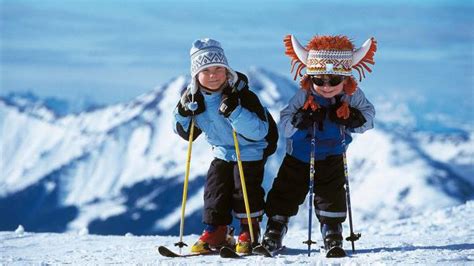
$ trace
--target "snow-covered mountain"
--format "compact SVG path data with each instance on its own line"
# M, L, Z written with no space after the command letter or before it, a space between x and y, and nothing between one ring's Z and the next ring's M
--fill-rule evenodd
M83 97L79 98L74 101L69 101L52 97L44 98L40 98L31 92L25 92L23 93L10 93L4 96L0 96L1 101L6 105L17 109L22 112L25 112L40 119L51 120L70 114L79 113L85 111L89 111L100 108L101 106Z
M172 113L181 92L189 81L189 77L181 76L129 102L61 116L47 115L48 108L20 108L17 103L0 99L0 146L2 150L0 184L0 230L14 230L20 223L33 232L51 231L56 232L75 231L87 228L90 233L101 234L178 234L187 143L172 132ZM379 114L375 129L356 137L348 152L353 212L356 221L388 220L406 217L428 210L457 205L474 198L473 162L474 158L473 131L460 130L441 134L422 132L393 121L412 121L409 110L394 118L391 107L383 106ZM203 186L207 169L212 158L209 146L201 137L194 143L187 205L186 233L198 233L202 230L201 217ZM295 82L262 69L253 68L248 71L251 86L278 121L280 110L297 89ZM280 139L279 151L267 162L265 186L270 186L284 154L284 141ZM302 227L306 224L305 212L301 212L291 226Z

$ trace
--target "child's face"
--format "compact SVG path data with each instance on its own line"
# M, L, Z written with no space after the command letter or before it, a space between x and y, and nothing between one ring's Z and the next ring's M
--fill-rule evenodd
M313 86L313 89L319 94L325 98L331 98L341 93L343 89L344 85L347 81L344 76L336 75L316 75L311 77L312 82Z
M227 78L227 71L225 67L219 66L212 66L214 67L209 67L204 69L198 73L198 80L201 85L210 90L217 90L226 82Z

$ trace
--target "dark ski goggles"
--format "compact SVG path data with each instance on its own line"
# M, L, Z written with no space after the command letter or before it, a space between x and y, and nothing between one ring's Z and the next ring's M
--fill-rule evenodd
M310 76L311 79L314 84L318 86L323 86L326 84L327 84L332 87L339 85L344 79L344 76L336 75L332 75L328 77L330 78L325 79L315 76Z

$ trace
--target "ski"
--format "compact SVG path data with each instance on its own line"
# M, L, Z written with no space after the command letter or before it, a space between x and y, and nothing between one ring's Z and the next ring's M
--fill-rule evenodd
M254 247L252 251L254 255L255 254L262 255L266 257L273 257L282 251L285 247L285 246L282 247L273 251L269 251L267 248L262 245L257 245L259 246Z
M335 246L326 251L326 257L329 258L341 258L346 256L346 253L343 248L338 246Z
M239 258L242 256L238 253L233 249L229 247L225 246L220 249L219 253L222 258Z
M181 257L181 258L198 256L205 255L215 255L218 253L217 250L210 250L209 252L203 253L192 253L182 254L178 254L174 252L168 248L164 246L158 246L157 249L159 253L163 256L172 258L176 258Z
M253 253L247 254L241 254L237 253L234 249L227 246L225 246L220 249L219 253L222 258L241 258L247 256L253 255Z

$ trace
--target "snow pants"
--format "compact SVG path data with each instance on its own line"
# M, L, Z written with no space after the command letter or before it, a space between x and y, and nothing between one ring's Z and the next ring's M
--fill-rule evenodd
M204 195L204 204L203 223L215 225L227 225L232 223L232 212L237 219L247 218L246 213L239 171L237 162L229 162L215 158L211 163L206 179ZM265 192L262 187L262 183L264 174L264 167L266 160L248 161L242 162L248 199L252 218L260 218L264 212L264 200Z
M343 158L342 155L328 156L326 159L315 162L314 192L314 206L317 217L321 224L333 224L345 222L346 217L346 198L344 185L345 181ZM309 190L309 182L310 164L301 161L287 154L284 159L278 173L277 177L274 181L272 187L267 196L266 209L267 216L281 215L290 217L297 214L299 205L303 203Z

